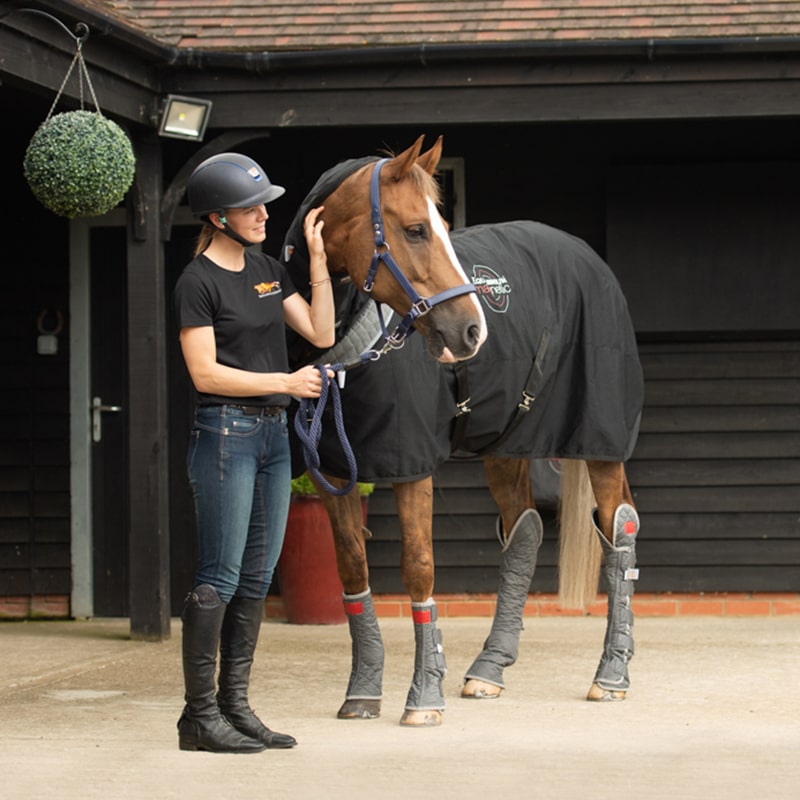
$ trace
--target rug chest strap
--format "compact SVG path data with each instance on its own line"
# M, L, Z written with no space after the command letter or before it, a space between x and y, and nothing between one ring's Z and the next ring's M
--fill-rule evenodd
M543 332L522 393L522 400L517 406L514 416L498 439L474 455L481 455L495 451L508 439L521 423L529 412L544 381L544 372L543 367L552 332L546 328ZM454 369L457 384L458 408L452 439L451 452L457 453L465 436L469 421L469 414L471 410L468 405L470 399L468 385L468 362L460 362Z
M462 442L465 436L468 425L471 410L469 406L470 399L468 375L468 370L464 361L460 361L454 368L454 374L456 379L457 397L457 413L451 438L451 452L457 452L460 448Z

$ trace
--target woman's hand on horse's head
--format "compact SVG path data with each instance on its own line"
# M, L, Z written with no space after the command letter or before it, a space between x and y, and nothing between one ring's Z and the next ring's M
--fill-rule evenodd
M304 221L304 233L311 257L318 256L325 257L324 243L322 237L322 230L324 226L324 221L318 218L324 209L323 205L310 210L307 214Z

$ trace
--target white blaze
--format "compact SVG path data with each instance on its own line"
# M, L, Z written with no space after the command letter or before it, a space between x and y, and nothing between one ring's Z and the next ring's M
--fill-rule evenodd
M454 267L462 277L465 284L472 283L467 277L454 250L446 227L436 207L431 198L427 198L431 227L434 235L440 239L451 262ZM476 352L486 339L487 335L487 326L483 310L476 294L472 293L469 297L475 306L480 318L480 332Z

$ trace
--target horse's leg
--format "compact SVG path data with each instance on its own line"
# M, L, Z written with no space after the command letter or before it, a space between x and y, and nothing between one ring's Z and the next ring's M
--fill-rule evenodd
M504 687L503 669L516 662L524 608L528 596L543 532L542 520L536 510L530 487L530 461L526 459L507 459L487 457L484 462L490 491L501 512L497 522L497 534L502 550L496 609L490 633L483 645L483 649L466 673L462 697L488 699L499 697Z
M629 685L628 664L634 653L632 631L633 623L632 598L634 591L633 581L637 578L635 545L639 527L639 520L622 463L614 462L587 461L588 472L597 503L594 524L603 550L603 568L608 588L608 602L607 623L603 653L592 685L586 699L597 701L624 699Z
M441 635L437 627L437 608L433 599L434 573L432 538L433 486L431 477L418 481L393 484L402 537L401 577L410 597L415 635L415 655L414 672L400 724L408 726L435 726L441 724L445 704L442 684L446 671Z
M351 636L352 656L351 671L345 699L337 714L339 719L370 719L380 716L384 659L384 648L368 581L368 568L365 541L371 534L363 525L361 501L356 487L346 496L334 496L318 487L332 526L339 574L344 590L344 604ZM331 485L344 485L345 481L327 478Z

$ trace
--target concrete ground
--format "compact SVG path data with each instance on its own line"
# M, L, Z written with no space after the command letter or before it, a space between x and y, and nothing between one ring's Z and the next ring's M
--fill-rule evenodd
M161 644L129 641L127 620L0 623L0 796L9 800L153 798L300 800L315 798L509 798L618 800L622 798L732 800L800 797L800 616L731 618L640 618L635 627L637 653L631 664L632 688L625 702L596 704L583 699L597 665L605 622L595 617L541 618L526 621L518 663L506 672L507 692L494 702L460 699L461 678L489 630L485 618L440 619L449 671L445 686L448 707L441 728L409 729L398 725L412 671L413 633L408 619L382 619L386 650L383 715L373 721L340 721L335 718L349 674L349 637L346 625L315 626L263 623L250 702L272 728L296 735L300 744L292 750L237 755L179 752L175 722L181 710L180 623L174 619L172 640Z

